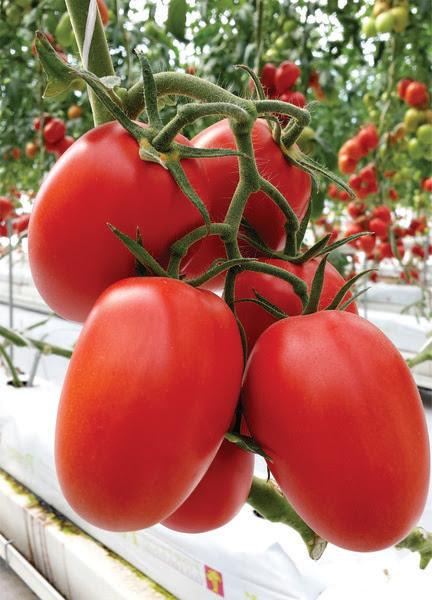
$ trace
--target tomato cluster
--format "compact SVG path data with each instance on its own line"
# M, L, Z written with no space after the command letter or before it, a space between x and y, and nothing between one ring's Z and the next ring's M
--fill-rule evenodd
M62 119L54 117L45 113L42 120L40 117L36 117L33 122L33 128L35 131L39 131L42 125L43 129L43 141L47 152L53 153L57 159L75 142L74 137L66 135L66 124ZM30 159L34 158L38 150L37 141L27 142L26 149L26 154Z
M370 124L361 128L359 132L352 138L346 141L339 150L338 157L338 163L339 169L342 173L347 174L353 173L355 170L359 161L378 146L379 140L378 132L374 124Z
M410 155L414 160L424 158L430 162L432 159L432 111L428 109L430 98L426 85L418 81L414 81L410 79L403 79L397 83L397 91L399 98L405 102L409 107L405 112L403 124L399 124L399 128L403 127L405 133L415 133L415 137L408 138L408 151Z
M18 234L27 230L29 222L30 216L29 214L24 214L18 215L15 210L15 205L7 196L0 196L0 237L8 237L9 233L7 223L10 219L12 228L12 232Z
M399 33L403 32L407 27L409 20L409 15L408 2L405 0L397 0L393 2L388 2L385 0L376 0L372 10L372 15L363 19L362 24L362 31L366 37L374 37L380 33L388 33L392 32Z

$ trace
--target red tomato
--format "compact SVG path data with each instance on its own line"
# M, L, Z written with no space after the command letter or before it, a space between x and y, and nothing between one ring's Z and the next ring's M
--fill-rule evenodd
M49 306L63 317L74 320L84 320L100 293L115 281L135 274L135 261L130 253L105 225L109 222L131 237L135 237L139 225L146 248L155 258L167 265L170 244L204 222L198 211L179 189L169 172L154 163L142 161L138 154L138 144L118 123L109 123L91 130L77 140L55 165L44 182L37 196L29 227L29 255L32 274L39 291ZM199 159L187 159L182 164L191 184L201 197L206 180ZM178 139L183 145L189 143L182 135Z
M391 221L391 211L388 206L384 205L380 205L373 209L373 217L381 220L388 225Z
M102 23L105 27L109 22L109 12L106 4L104 0L97 0L97 3Z
M33 128L35 131L39 131L40 129L41 121L40 117L36 117L33 121ZM53 117L50 115L46 113L44 115L44 125L46 125Z
M14 210L14 208L13 204L9 198L5 196L1 196L0 199L0 221L4 221L5 220L11 216Z
M274 87L275 82L276 66L271 63L265 63L262 68L260 79L262 84L265 89L270 89Z
M52 150L56 156L56 158L59 158L67 149L71 147L75 140L72 136L65 136L65 137L55 144L53 150Z
M276 88L278 93L281 94L294 86L297 80L301 73L300 68L294 63L290 61L283 61L277 69L275 75L275 82Z
M405 100L409 105L414 106L421 106L425 104L429 101L429 94L427 90L427 86L425 84L415 81L410 83L406 89L405 96Z
M412 246L411 250L412 254L421 258L424 258L425 254L425 251L423 247L417 244L416 244Z
M19 159L21 155L21 150L17 147L13 147L11 151L11 155L14 160L19 160Z
M378 237L383 238L387 237L388 229L388 225L386 222L379 218L372 218L369 223L368 230L376 234Z
M273 140L266 121L258 120L254 126L252 137L258 169L263 176L272 182L287 199L299 219L303 217L306 211L311 190L311 177L288 162L284 157L279 147ZM209 182L209 190L206 201L213 221L218 222L223 221L238 182L238 172L237 159L233 157L224 157L217 160L207 158L203 163ZM245 218L268 246L274 249L282 249L285 239L285 218L279 208L262 192L251 194L244 214ZM193 145L200 148L235 148L235 140L227 120L222 120L199 133L192 141ZM206 238L185 271L190 278L203 272L203 265L209 266L215 259L226 257L223 245L218 238ZM243 254L247 256L257 256L258 252L246 243L240 242Z
M12 224L13 230L16 233L22 233L22 232L27 230L28 228L30 218L30 214L21 214L14 220Z
M400 99L404 100L407 87L412 83L412 79L403 79L398 82L397 87L397 92Z
M289 283L277 277L267 274L249 271L244 271L236 277L235 288L235 299L255 298L254 290L278 307L288 315L299 315L302 311L302 305L300 300ZM236 313L245 330L249 352L259 337L276 319L261 307L251 302L236 302ZM264 263L274 265L292 273L303 280L310 290L314 275L319 264L319 259L313 259L303 264L298 265L279 259L259 259ZM345 280L331 264L327 263L325 270L324 284L319 305L319 310L326 308L331 302L336 294L344 284ZM347 310L357 314L357 306L353 302ZM347 300L352 296L348 292L343 301Z
M357 142L358 142L366 154L370 151L375 149L378 145L379 141L379 137L378 132L375 125L370 124L360 130L356 137Z
M375 237L371 235L367 235L369 236L364 236L358 239L356 244L358 248L359 248L367 254L369 254L374 249L375 245Z
M364 214L366 209L366 207L364 203L354 202L350 202L347 207L347 211L350 216L354 219L359 216Z
M47 144L55 144L60 141L64 137L66 132L66 128L65 124L63 120L57 118L53 118L44 126L43 135L44 139Z
M130 278L118 282L105 291L97 301L79 337L65 380L57 418L55 452L58 477L65 497L79 515L99 527L117 531L136 530L154 525L173 513L185 500L205 474L216 454L233 417L241 384L243 357L239 331L233 315L224 301L206 290L197 290L177 280L162 278Z
M332 183L333 184L329 184L327 191L328 194L330 198L334 198L333 199L338 197L338 189L336 185Z
M432 192L432 177L430 177L428 178L423 180L421 186L424 191Z
M161 523L168 528L188 533L199 533L215 529L224 525L233 519L245 503L249 494L252 482L254 463L254 455L239 448L234 444L224 440L217 454L206 473L192 493L186 500L175 512Z
M360 160L365 154L365 153L357 138L353 138L346 141L340 149L339 154L342 155L346 155L352 159L356 161Z
M349 174L354 172L356 168L357 164L357 160L354 159L346 154L339 154L338 159L338 166L340 171L345 174Z
M339 546L356 551L374 551L393 545L407 535L422 513L427 496L429 477L429 448L427 428L418 390L404 359L384 334L368 321L356 315L338 311L327 311L289 318L275 324L262 335L249 359L246 371L243 396L246 421L253 436L273 461L269 467L288 500L303 519L323 538Z

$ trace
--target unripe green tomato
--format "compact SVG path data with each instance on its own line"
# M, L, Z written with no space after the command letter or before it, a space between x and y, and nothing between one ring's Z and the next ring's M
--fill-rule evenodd
M408 151L410 155L413 159L418 159L422 157L424 153L424 150L417 139L413 138L409 140L408 145Z
M373 17L376 17L381 14L389 10L389 6L387 2L385 1L379 0L377 1L376 1L373 7L372 13Z
M66 48L70 46L71 42L71 34L73 34L71 21L68 12L64 12L60 18L55 30L55 39L62 47Z
M383 145L379 147L378 153L380 157L381 158L385 158L387 151L387 149L385 145Z
M427 146L431 144L432 144L432 125L430 124L423 124L417 129L416 136L418 140L423 146Z
M394 27L395 20L390 10L382 13L377 16L375 21L376 29L378 33L388 33L392 31Z
M315 131L310 127L305 127L297 140L297 143L302 151L307 154L309 154L314 150L315 144Z
M285 48L286 46L286 38L282 36L280 36L275 40L274 45L274 47L279 50L281 50Z
M407 131L410 132L415 131L420 124L424 122L425 116L424 111L420 111L415 108L409 108L406 112L404 116L404 124Z
M371 109L373 110L369 110L369 115L372 120L374 120L378 119L379 115L378 111L375 109Z
M6 12L6 19L8 24L14 26L18 26L21 22L23 14L21 9L17 6L15 5L11 5L6 8L5 14Z
M393 16L394 20L394 30L397 32L401 32L405 30L407 26L409 17L409 13L406 7L399 6L392 8L390 12Z
M365 94L364 93L363 99L362 97L363 102L366 106L371 105L375 105L375 98L373 94L369 92Z
M296 22L292 20L286 20L288 21L284 21L283 25L283 29L282 27L284 33L291 33L296 27Z
M362 33L368 38L370 38L376 36L377 32L375 21L376 20L372 17L365 17L362 22Z
M422 149L423 153L423 157L428 161L432 161L432 145Z
M277 59L277 58L279 55L278 51L274 48L270 48L266 53L265 56L265 60L270 61Z

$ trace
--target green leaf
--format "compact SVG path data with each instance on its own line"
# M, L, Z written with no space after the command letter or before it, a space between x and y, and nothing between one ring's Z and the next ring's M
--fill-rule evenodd
M230 442L235 444L243 450L256 454L261 456L270 462L273 462L270 456L266 454L262 448L256 443L252 437L227 432L224 437Z
M186 16L188 11L186 0L171 0L168 9L168 17L165 25L167 31L173 34L179 41L185 41Z

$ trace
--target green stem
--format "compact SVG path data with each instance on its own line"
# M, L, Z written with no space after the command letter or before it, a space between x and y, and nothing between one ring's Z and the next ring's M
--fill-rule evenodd
M144 98L149 125L156 131L159 131L162 127L162 122L159 113L157 99L157 93L153 75L150 65L143 52L141 51L135 51L140 61L141 67L144 90Z
M263 517L271 522L282 523L291 527L299 533L307 547L310 557L314 560L318 560L322 555L326 547L327 542L318 536L299 516L273 481L254 477L247 502Z
M115 74L99 12L98 12L95 25L88 61L87 69L99 77L110 76ZM83 58L83 49L87 17L90 0L66 0L67 9L70 16L72 25L77 42L81 58ZM89 96L95 125L99 125L113 120L111 115L90 89Z
M255 67L255 71L258 75L260 70L261 64L261 58L263 46L263 24L264 4L264 0L256 0L256 44Z
M18 373L13 364L12 361L7 352L1 344L0 347L0 353L4 360L11 374L14 387L22 387L23 385L18 375Z

